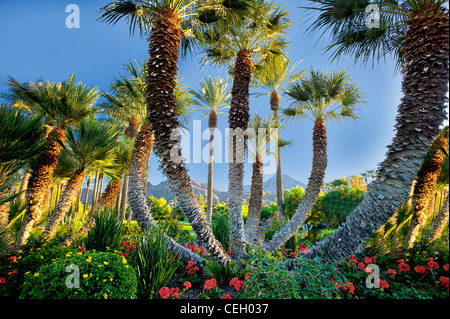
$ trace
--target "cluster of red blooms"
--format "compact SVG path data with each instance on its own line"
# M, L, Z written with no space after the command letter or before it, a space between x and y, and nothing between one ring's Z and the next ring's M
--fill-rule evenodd
M331 278L330 280L336 285L336 289L342 288L341 289L345 290L343 291L348 291L349 293L353 295L355 291L355 288L353 284L349 281L348 281L345 283L339 284L339 282L334 280Z
M364 262L358 262L357 258L356 256L352 256L349 261L351 263L353 263L358 266L359 269L363 271L370 272L371 272L370 268L367 268L366 265L373 264L375 260L377 257L377 255L375 255L371 257L366 256L365 258L364 256Z
M302 253L308 251L308 250L304 244L300 244L297 250ZM298 256L298 253L294 251L293 251L288 254L292 257L295 258ZM287 251L285 247L282 251L281 249L281 253L285 255L287 252Z
M232 278L229 284L231 286L235 288L236 290L237 291L241 291L239 290L245 286L243 285L245 285L243 281L238 279L239 278L235 277L233 278Z
M213 288L217 286L217 282L216 279L212 278L213 279L206 280L204 286L204 288L208 290Z
M196 245L195 244L185 243L185 246L191 250L191 251L195 253L199 252L200 254L204 256L205 254L203 247L199 246L201 247L196 247Z
M194 263L191 259L188 263L188 264L185 269L186 269L188 274L190 275L191 274L195 274L198 270L199 272L199 267L195 266L194 267Z
M167 287L161 287L159 291L160 296L164 299L166 299L172 296L173 297L177 299L179 298L179 294L180 290L178 287L171 288ZM192 284L188 281L187 281L183 283L183 285L186 290L192 287Z
M8 262L17 262L17 256L12 256L7 259ZM0 284L5 284L6 282L6 278L2 277L0 277ZM7 275L15 275L17 274L17 270L15 270L8 272Z
M130 250L134 250L136 245L135 242L133 242L130 244L129 244L125 241L119 243L126 249L132 251Z

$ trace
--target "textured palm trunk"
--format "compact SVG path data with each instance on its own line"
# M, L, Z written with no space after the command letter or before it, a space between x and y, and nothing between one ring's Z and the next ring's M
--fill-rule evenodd
M25 199L25 192L27 188L30 175L30 174L26 169L23 174L22 180L19 188L19 192L22 192L19 198L20 201L24 201Z
M398 108L398 114L396 120L396 134L388 149L385 160L379 165L377 178L370 184L363 200L347 218L346 222L331 236L315 245L308 253L308 257L322 256L325 260L334 262L342 260L364 249L364 242L377 229L387 221L407 198L411 184L419 169L435 136L439 133L439 126L445 118L444 110L448 88L449 24L448 14L438 6L426 6L420 12L414 13L410 19L403 47L405 61L403 73L402 89L404 94L402 101Z
M439 145L446 149L448 148L448 130L446 134L441 134L434 140L428 153L417 175L417 181L414 188L413 199L412 197L413 213L409 231L407 235L405 246L408 249L412 247L420 230L426 222L430 214L434 195L436 188L436 182L441 170L445 155L437 148Z
M125 174L121 192L122 192L121 198L120 213L122 220L125 218L126 209L128 201L128 195L127 197L128 192L129 182L129 175L127 174Z
M86 220L85 219L85 216L88 202L89 192L90 192L91 176L89 176L87 182L86 187L86 191L84 203L83 210L82 221Z
M432 229L428 236L428 239L430 242L436 240L441 234L449 220L449 193L447 192L445 196L443 204L440 209L437 216L432 225Z
M244 240L244 230L242 214L243 194L244 160L244 151L247 138L246 139L245 133L248 126L249 116L249 86L251 78L252 64L251 56L249 51L242 49L237 54L234 69L234 73L233 84L231 92L231 100L229 114L229 126L232 133L229 138L230 151L229 158L229 186L228 190L229 198L230 224L231 256L235 260L245 255L243 248Z
M19 247L25 244L36 221L41 217L52 180L54 169L56 168L61 151L62 146L56 140L64 141L65 137L65 128L55 127L49 134L47 138L48 142L46 148L38 157L28 182L28 186L26 192L26 197L27 205L17 243Z
M214 197L213 190L213 171L214 149L214 136L215 130L217 126L217 112L214 110L209 113L209 128L210 132L209 151L208 173L207 194L207 221L210 226L211 224L212 217L213 195Z
M55 208L52 213L47 220L47 224L43 232L43 239L46 241L52 238L56 234L57 228L59 224L64 217L69 211L78 190L82 184L85 176L85 169L77 169L73 174L68 181Z
M281 225L283 225L285 217L284 208L283 206L284 202L283 185L283 181L281 161L281 149L277 144L276 163L276 186L277 192L276 197L277 195L278 217ZM276 90L271 92L270 101L270 106L273 113L274 124L278 129L278 109L279 111L281 97ZM278 134L278 141L279 139L279 132Z
M181 155L180 140L179 136L174 136L179 125L177 116L175 112L176 100L174 92L176 85L176 78L178 70L178 62L181 34L178 18L177 14L168 9L162 9L158 14L149 39L149 59L147 63L147 108L148 118L154 138L154 149L160 160L160 167L167 178L171 190L177 198L178 202L197 237L197 239L208 252L221 263L229 263L229 258L218 241L214 237L193 191L190 178Z
M149 126L143 124L136 138L131 157L129 175L129 183L128 196L130 209L141 230L145 232L150 230L157 225L151 214L147 204L144 184L146 181L146 171L148 154L152 152L154 140ZM165 237L170 246L177 252L178 257L179 257L186 261L193 260L197 265L201 265L202 258L188 249L175 242L173 239L165 235Z
M320 193L321 188L323 185L327 163L327 135L324 120L319 118L315 120L313 131L313 155L312 168L305 192L293 216L290 220L263 248L269 251L273 252L280 248L301 226L308 216Z
M249 201L249 206L246 224L245 225L245 237L247 242L251 245L255 245L257 242L257 232L259 228L260 219L263 197L263 171L264 163L261 156L257 155L255 161L252 166L253 170L252 169L251 191Z

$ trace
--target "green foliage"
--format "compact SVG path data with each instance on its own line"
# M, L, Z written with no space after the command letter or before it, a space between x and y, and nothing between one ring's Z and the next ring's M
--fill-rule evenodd
M305 190L301 187L297 186L285 191L284 192L284 202L283 206L286 218L290 218L294 215L295 211L298 207L299 203L305 192Z
M124 233L124 229L122 227L122 220L116 218L114 214L105 209L94 217L95 219L95 224L89 231L85 240L84 244L87 250L94 250L101 251L116 250L119 248L120 242Z
M339 297L340 293L330 279L338 280L342 281L342 277L335 269L333 264L322 263L318 258L312 259L299 258L294 260L297 267L290 272L285 263L280 262L273 256L268 253L258 251L250 256L247 262L252 269L249 278L245 279L245 286L239 293L238 298L261 299L326 299Z
M163 219L158 221L158 225L164 230L167 235L176 241L181 244L192 241L192 232L182 226L184 225L180 223L179 224L178 220L170 218L171 219Z
M211 222L211 226L214 237L221 243L223 248L227 251L231 248L230 226L228 206L226 210L222 209L214 210L213 208L213 214Z
M261 212L260 219L263 220L271 218L278 210L278 206L277 203L271 203L270 205L264 206L262 207Z
M214 259L205 259L203 263L204 263L203 273L204 277L209 278L207 279L215 278L218 283L226 283L232 278L236 275L237 267L236 263L232 261L228 265L224 265L218 262Z
M11 248L12 240L9 230L7 226L7 225L0 223L0 259L11 254L12 252Z
M171 206L167 205L167 200L163 198L158 199L153 196L149 196L147 200L147 203L151 213L153 217L157 220L170 218L172 210Z
M135 272L127 264L126 259L116 254L104 252L71 253L69 252L64 257L43 266L34 272L28 272L25 276L25 282L19 298L24 299L129 299L136 297L136 288L137 284Z
M137 273L138 282L137 289L138 298L147 299L152 298L157 294L159 289L167 284L170 279L177 269L179 264L176 253L170 248L169 248L165 239L163 230L154 227L150 232L144 234L142 233L137 234L135 239L136 247L131 254L131 262Z

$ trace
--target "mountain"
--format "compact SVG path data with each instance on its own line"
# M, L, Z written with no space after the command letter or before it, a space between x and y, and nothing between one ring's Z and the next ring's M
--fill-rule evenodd
M276 174L274 174L268 179L263 181L263 191L267 193L267 192L271 192L269 197L265 196L266 200L267 198L271 201L276 201ZM306 185L303 183L289 176L290 175L283 174L283 186L284 190L290 189L290 188L298 186L303 188L306 189ZM245 195L250 194L251 189L251 185L245 185L244 188L244 193Z

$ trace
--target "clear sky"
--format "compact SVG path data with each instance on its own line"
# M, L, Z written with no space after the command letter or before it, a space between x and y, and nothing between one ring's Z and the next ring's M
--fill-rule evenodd
M140 59L147 56L148 43L137 35L131 37L125 23L119 23L113 26L97 21L96 11L111 1L105 0L52 0L32 1L0 0L0 93L7 90L6 78L9 74L21 82L40 78L57 82L65 80L74 72L77 81L82 81L91 86L96 86L107 92L113 77L117 76L122 64L131 59ZM360 106L360 120L354 121L326 123L328 135L328 166L326 172L326 182L344 176L349 176L373 169L384 159L386 148L394 134L393 128L397 106L401 97L401 75L395 75L392 61L389 57L374 67L354 64L352 58L343 58L337 63L330 63L322 49L329 40L325 37L317 43L318 33L310 37L305 33L307 26L305 10L298 7L306 4L305 0L279 0L290 14L292 25L288 35L290 42L289 56L293 62L303 60L298 69L316 68L329 71L348 69L348 75L365 91L366 103ZM288 125L280 131L283 137L294 141L293 145L282 151L283 172L306 184L311 169L312 153L312 120L302 120ZM180 60L179 67L183 83L194 89L198 89L200 80L207 76L225 75L225 71L214 68L201 70L198 63L201 56L197 55ZM228 190L228 163L215 163L214 185L221 190ZM66 28L66 5L74 3L80 8L80 28ZM251 98L250 105L251 114L259 113L265 115L271 114L268 97ZM207 164L203 162L187 164L191 177L203 182L207 182ZM155 155L150 162L149 180L155 185L164 179L158 168ZM202 130L207 129L207 119L202 118L201 113L193 112L188 127L191 131L191 162L194 154L192 138L193 120L201 120ZM223 134L228 123L226 116L221 115L218 121L218 128ZM251 165L246 165L244 184L251 184ZM282 108L290 104L285 95L282 99ZM206 147L208 140L203 140L201 148ZM226 156L222 151L222 162Z

